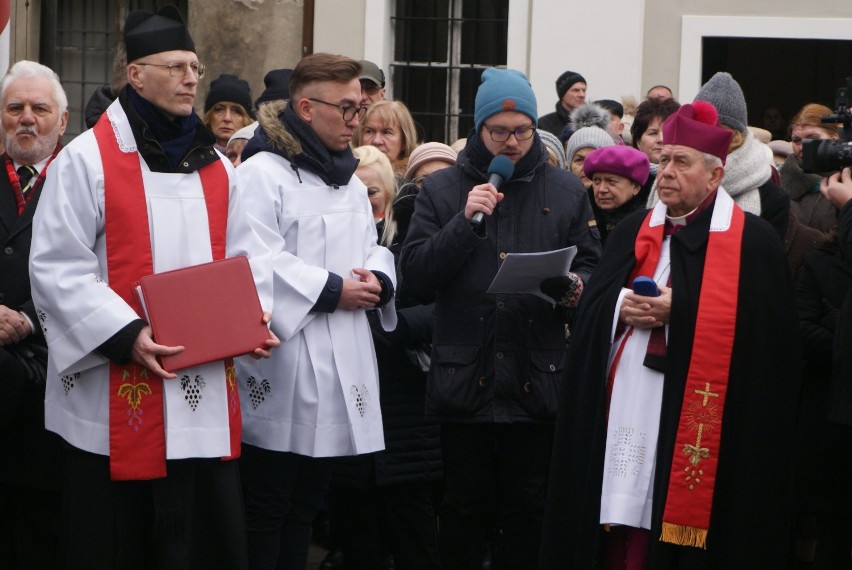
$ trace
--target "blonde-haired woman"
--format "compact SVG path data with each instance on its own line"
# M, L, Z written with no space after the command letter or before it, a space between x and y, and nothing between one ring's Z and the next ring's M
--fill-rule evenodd
M401 178L407 169L408 159L411 153L418 145L417 130L413 119L407 107L400 101L383 100L372 104L368 109L360 122L360 127L356 130L353 141L353 146L370 145L377 147L389 158L393 167L394 174Z
M389 159L381 150L374 146L367 145L354 148L353 153L359 161L355 174L367 187L369 198L380 239L380 245L390 246L396 233L396 224L393 218L393 203L397 193L396 178Z
M384 331L375 318L371 321L380 388L378 396L381 409L386 448L382 452L338 459L329 494L330 521L346 568L383 568L388 555L392 556L397 568L440 569L433 496L441 476L440 427L434 420L425 418L426 371L433 318L431 305L420 305L398 280L396 308L399 325L391 332ZM359 146L352 152L360 161L356 174L369 189L375 217L382 223L381 240L398 257L401 246L392 212L394 194L386 191L395 187L395 178L388 158L375 146Z

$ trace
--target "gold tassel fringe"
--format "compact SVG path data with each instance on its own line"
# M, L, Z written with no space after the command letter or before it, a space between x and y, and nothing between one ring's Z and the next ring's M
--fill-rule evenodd
M660 539L663 542L671 543L684 546L688 546L706 549L706 544L707 530L703 529L663 522L662 527L662 533Z

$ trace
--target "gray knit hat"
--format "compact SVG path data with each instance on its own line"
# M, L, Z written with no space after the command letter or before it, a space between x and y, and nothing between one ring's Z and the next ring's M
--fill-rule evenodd
M695 101L699 100L709 102L717 109L720 123L741 132L747 132L748 128L747 107L743 92L737 81L727 72L717 72L708 82L703 85L696 96Z
M589 147L596 149L615 145L616 144L611 135L606 131L598 127L582 127L573 133L566 144L566 163L569 170L575 154L578 150Z
M565 149L558 137L551 133L540 129L536 129L544 146L553 152L556 158L557 166L561 169L566 169L565 156Z

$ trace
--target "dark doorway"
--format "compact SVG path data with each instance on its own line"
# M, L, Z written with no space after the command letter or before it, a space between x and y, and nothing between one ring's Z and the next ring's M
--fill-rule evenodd
M738 81L742 88L748 105L749 125L763 127L764 112L768 109L775 106L781 111L785 127L802 106L815 101L834 108L836 89L846 85L845 77L852 75L852 41L773 38L704 37L702 45L702 84L718 71L727 71Z

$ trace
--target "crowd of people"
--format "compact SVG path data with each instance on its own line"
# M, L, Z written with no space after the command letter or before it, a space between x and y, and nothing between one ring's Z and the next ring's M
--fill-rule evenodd
M852 415L852 171L842 164L830 172L806 172L803 147L849 134L822 119L832 109L808 101L788 124L768 131L750 126L745 94L730 73L716 73L689 103L679 103L666 85L652 86L642 101L585 100L589 86L582 74L568 70L556 79L556 110L542 116L528 78L517 70L487 68L472 102L474 127L459 141L424 141L406 104L386 97L384 71L374 63L320 52L265 75L263 94L253 101L248 82L229 72L212 79L200 116L195 111L197 87L206 70L177 8L129 13L110 84L97 89L85 111L88 130L63 147L69 105L58 75L41 64L20 60L0 82L0 135L8 174L0 177L0 370L5 389L0 405L0 569L305 568L317 519L327 522L325 569L827 569L852 568L851 432ZM143 276L241 255L249 259L269 338L250 354L168 371L159 359L184 349L157 343L134 288ZM529 264L511 291L491 288L499 269L514 254L556 254L571 249L570 268Z

